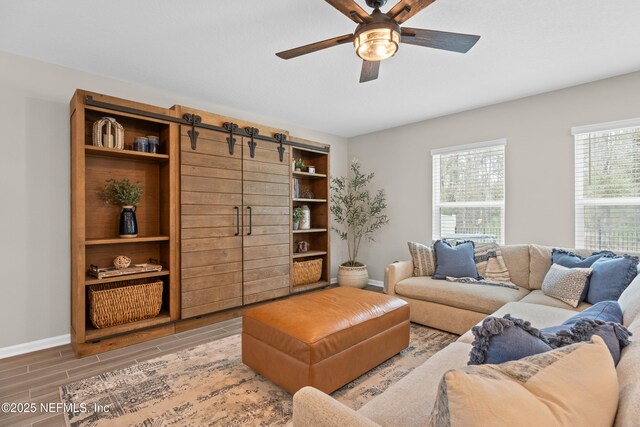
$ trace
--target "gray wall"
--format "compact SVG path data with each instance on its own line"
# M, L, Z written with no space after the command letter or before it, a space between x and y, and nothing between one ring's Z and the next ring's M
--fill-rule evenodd
M0 289L0 324L3 328L0 338L0 348L63 335L69 332L70 269L69 246L70 221L69 136L69 101L75 89L80 88L165 107L180 104L289 130L292 135L332 145L331 174L345 174L347 162L347 139L300 128L292 124L187 98L182 96L36 61L0 52L0 121L2 152L0 159L0 192L2 203L0 210L0 270L3 274ZM332 277L336 275L338 265L344 251L337 238L332 245L334 251Z
M384 188L388 194L390 225L377 235L375 243L367 245L362 251L362 261L368 264L371 279L383 280L385 266L392 261L410 258L406 244L408 240L431 242L432 171L430 149L506 138L506 243L536 243L569 247L574 246L574 157L573 138L570 133L571 127L640 117L640 72L626 75L508 102L356 137L349 140L349 158L357 157L365 169L376 172L375 185Z

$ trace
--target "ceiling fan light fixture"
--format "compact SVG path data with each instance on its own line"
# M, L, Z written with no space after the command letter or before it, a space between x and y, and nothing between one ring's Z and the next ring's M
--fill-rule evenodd
M385 27L366 30L355 34L354 43L357 55L362 59L366 61L381 61L395 55L398 49L400 41L400 33L394 28Z

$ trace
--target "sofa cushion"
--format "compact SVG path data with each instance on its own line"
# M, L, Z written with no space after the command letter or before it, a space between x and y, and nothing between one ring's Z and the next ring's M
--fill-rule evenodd
M616 427L636 426L640 417L640 340L636 337L640 337L640 317L632 322L628 328L634 335L635 339L626 347L621 351L621 359L616 369L618 375L619 387L619 401L618 410L615 422Z
M359 409L358 413L383 426L412 426L423 425L428 418L434 404L439 382L444 373L452 369L460 368L466 366L471 345L454 342L434 355L403 378L391 386L383 393L373 399Z
M496 317L502 317L507 314L511 314L514 317L525 319L530 322L532 326L539 329L552 326L558 325L575 315L575 311L571 310L521 302L511 302L506 304L494 313L492 315ZM458 339L459 342L472 343L474 338L472 332L468 331Z
M570 268L557 264L552 264L544 279L542 286L542 290L544 294L559 300L575 308L584 299L583 295L590 277L592 270L588 268Z
M466 426L471 425L516 426L610 426L615 419L618 402L618 382L615 369L607 348L600 337L594 336L592 343L579 343L522 359L498 365L471 366L447 372L443 377L439 386L437 398L428 425L435 426Z
M517 301L523 298L529 291L523 288L514 289L497 286L452 282L437 280L427 277L412 277L401 281L397 284L395 290L398 295L447 305L454 307L488 314L492 313L508 302Z
M622 293L637 275L637 271L639 259L634 256L625 255L620 257L610 258L599 258L591 267L593 271L590 282L588 294L586 299L589 303L594 304L601 301L612 300L618 300Z
M591 304L584 302L580 303L577 307L573 307L567 304L562 301L552 297L546 295L540 290L533 290L523 298L521 301L524 303L535 304L552 307L561 308L569 310L581 311L591 306Z
M529 247L530 263L529 286L530 290L537 289L541 289L544 278L546 275L552 264L552 250L553 248L541 245L531 244Z
M446 279L446 277L458 277L456 278L468 277L479 279L474 257L474 243L470 241L457 244L456 246L452 246L444 240L439 240L434 243L433 248L436 268L432 276L435 279Z
M529 245L524 244L520 245L513 245L501 246L501 251L505 264L509 271L511 282L521 287L529 288L529 270L530 264Z
M640 319L640 274L632 282L624 291L618 300L623 313L623 325L628 326L636 320Z

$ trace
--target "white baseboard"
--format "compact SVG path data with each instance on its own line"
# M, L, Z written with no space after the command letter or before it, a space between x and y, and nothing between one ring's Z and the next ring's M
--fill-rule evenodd
M70 342L70 334L63 335L20 344L2 348L0 348L0 359L2 359L14 356L54 347L71 343Z
M368 282L368 284L374 286L382 287L384 286L384 282L382 281L369 279ZM335 278L331 278L330 283L333 284L337 284L338 282L337 277L333 277Z
M369 279L368 284L373 286L382 287L384 286L384 282L379 280L377 280Z

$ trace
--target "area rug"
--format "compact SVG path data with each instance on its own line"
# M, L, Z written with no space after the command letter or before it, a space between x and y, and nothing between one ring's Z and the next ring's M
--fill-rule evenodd
M243 364L241 360L241 335L234 335L187 350L164 356L123 369L106 373L61 387L62 402L77 409L64 413L69 426L125 426L148 427L184 426L281 426L290 421L292 414L292 396ZM333 393L334 398L356 410L457 338L455 335L411 324L410 347ZM108 411L95 411L91 408L108 408Z

